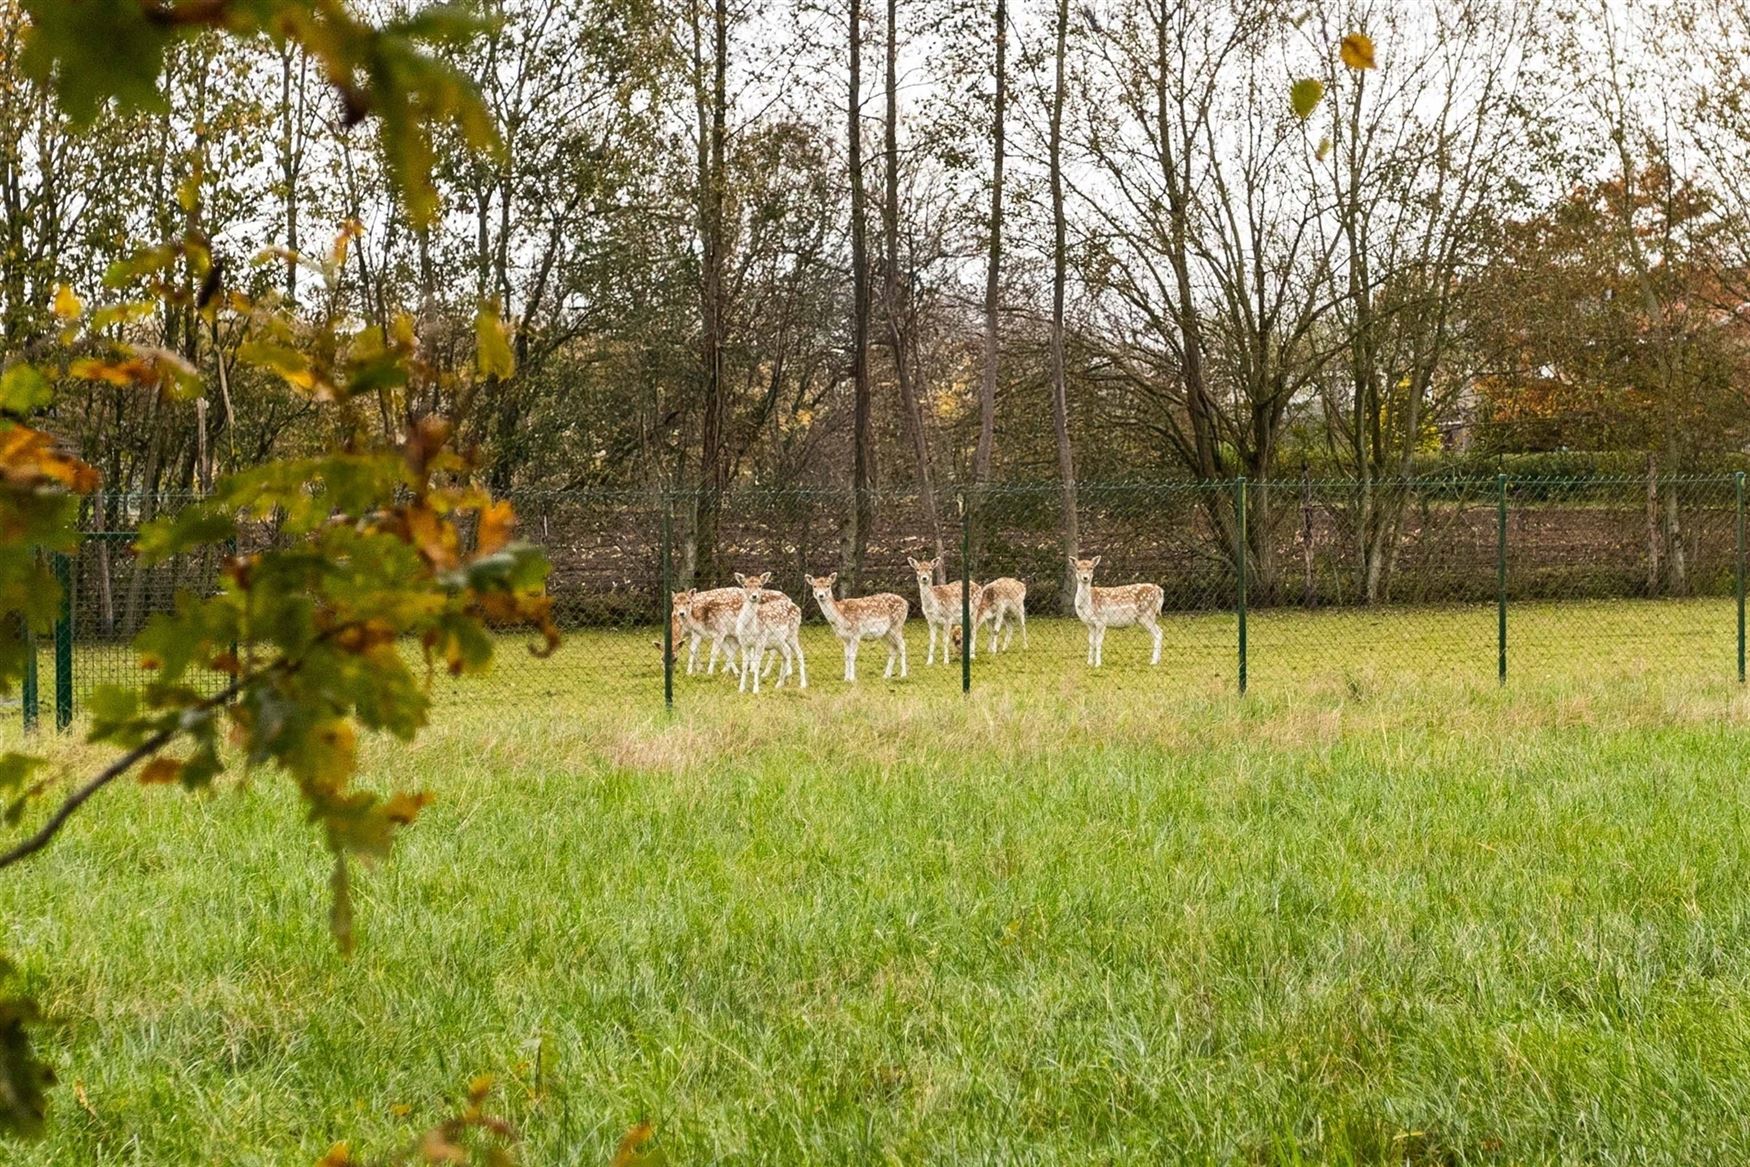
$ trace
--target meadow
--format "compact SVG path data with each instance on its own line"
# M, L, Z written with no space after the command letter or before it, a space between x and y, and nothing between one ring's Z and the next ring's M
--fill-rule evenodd
M1513 680L1495 685L1493 609L1256 615L1250 693L1234 692L1233 616L1170 617L1166 660L1150 671L1142 634L1112 632L1101 677L1084 670L1079 626L1035 619L1029 649L985 662L963 698L956 667L928 669L915 623L911 682L884 684L873 644L853 689L823 628L809 631L811 689L740 697L726 678L679 677L675 711L665 712L651 630L581 635L544 666L506 657L503 674L445 692L431 730L411 747L369 742L365 771L374 786L422 785L438 799L385 863L357 873L359 950L343 960L326 934L327 859L277 778L231 776L210 798L130 785L95 801L47 854L0 879L5 941L56 1020L47 1045L61 1076L49 1139L6 1160L29 1164L309 1164L342 1137L366 1155L389 1151L444 1114L473 1074L492 1073L528 1164L607 1163L626 1128L648 1118L668 1163L1738 1163L1750 1158L1750 846L1745 827L1750 697L1736 680L1732 605L1700 602L1516 609ZM65 738L51 748L69 776L102 756Z

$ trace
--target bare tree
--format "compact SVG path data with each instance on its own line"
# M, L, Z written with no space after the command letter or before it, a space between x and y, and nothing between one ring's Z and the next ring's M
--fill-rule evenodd
M883 227L885 250L885 289L884 306L890 350L901 400L902 418L912 440L920 501L932 536L933 556L941 573L946 545L932 475L925 418L911 360L909 327L911 279L909 267L901 262L899 240L898 57L897 0L888 0L886 34Z

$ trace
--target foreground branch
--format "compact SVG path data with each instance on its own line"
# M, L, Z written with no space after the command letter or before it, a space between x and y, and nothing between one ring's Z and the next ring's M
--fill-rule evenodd
M230 702L248 685L262 678L269 669L251 676L237 679L220 692L192 707L173 724L153 735L117 759L70 795L37 831L0 855L0 869L4 869L42 850L55 836L78 809L96 793L143 761L158 753L186 730L188 712L206 713Z

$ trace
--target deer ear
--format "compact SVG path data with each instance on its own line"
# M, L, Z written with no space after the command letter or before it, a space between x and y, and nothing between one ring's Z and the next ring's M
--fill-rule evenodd
M736 572L734 574L734 578L738 584L746 587L747 583L746 577L742 573Z
M907 563L915 570L921 570L918 561L914 558L910 556L907 556Z
M834 571L825 578L825 586L832 587L836 582L839 576L838 572Z
M1101 555L1095 555L1090 562L1090 566L1096 567L1100 564L1102 557Z
M765 587L772 580L772 572L767 572L761 574L758 578L758 586Z
M1072 555L1066 555L1066 558L1069 564L1074 568L1079 566L1077 559Z

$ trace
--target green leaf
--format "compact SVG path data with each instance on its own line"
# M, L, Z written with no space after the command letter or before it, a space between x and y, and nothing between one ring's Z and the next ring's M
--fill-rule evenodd
M1325 87L1322 81L1314 78L1303 78L1292 85L1290 92L1290 104L1295 115L1302 120L1309 118L1324 96Z
M0 411L21 417L50 404L53 399L53 390L47 378L32 364L18 363L0 373Z
M145 5L136 0L22 0L30 19L21 63L25 73L39 83L52 86L62 110L77 123L90 124L104 104L113 99L128 108L163 108L158 83L170 35L166 28L148 19Z
M23 996L8 994L0 998L0 1135L34 1139L42 1134L47 1103L46 1090L56 1081L53 1071L36 1056L29 1029L40 1020L40 1010L34 1000ZM0 958L0 977L11 978L14 974L11 964Z

